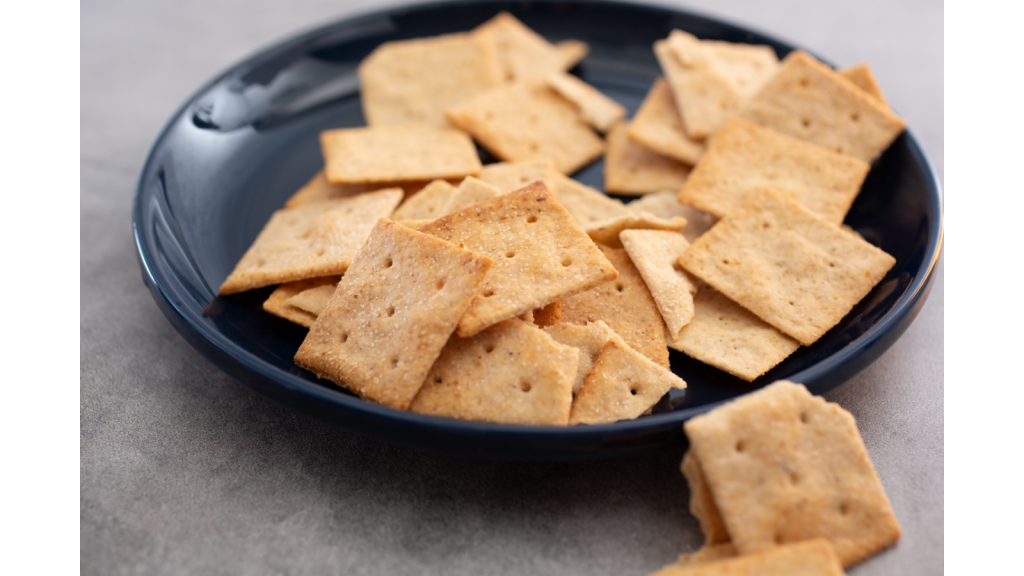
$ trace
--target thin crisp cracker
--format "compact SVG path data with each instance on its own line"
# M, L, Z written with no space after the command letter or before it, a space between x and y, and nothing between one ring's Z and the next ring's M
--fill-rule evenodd
M472 140L463 132L455 129L420 126L381 126L330 130L320 133L321 146L325 162L325 172L328 181L334 184L364 183L462 178L466 176L480 174L481 164Z
M872 465L852 415L838 405L812 395L801 385L781 380L688 421L684 427L732 541L741 554L748 554L785 544L820 537L830 539L844 567L855 564L898 541L901 531L878 475Z
M559 173L570 174L600 157L604 150L604 143L580 117L573 105L552 90L541 79L510 84L491 90L448 110L447 117L455 125L469 133L482 145L502 160L513 161L550 157Z
M476 33L484 32L490 34L495 42L498 58L505 80L510 81L524 80L533 77L542 77L549 73L567 69L568 59L563 52L507 12L501 12L475 29Z
M829 150L802 140L781 134L739 118L729 118L709 141L706 154L694 169L678 194L679 201L722 218L741 203L745 195L758 188L768 186L787 193L801 204L830 222L841 223L859 192L870 167L866 161Z
M590 50L589 44L581 40L569 39L558 42L554 45L561 57L562 61L561 66L563 70L570 70L586 57Z
M678 263L679 258L689 246L689 242L678 232L666 231L629 229L621 232L619 237L632 262L638 269L653 297L661 313L669 332L669 342L677 338L682 330L692 320L694 313L694 295L698 290L696 279L692 278Z
M547 85L557 92L576 107L584 121L603 133L607 132L618 122L625 118L627 111L625 107L602 93L598 90L577 77L563 72L553 72L544 77Z
M512 162L501 162L485 165L481 171L479 179L496 187L503 194L522 188L537 181L543 181L548 189L557 195L556 179L562 175L555 170L553 161L546 158L538 158L534 159Z
M501 192L494 186L471 176L464 179L455 192L448 199L446 203L441 210L441 215L446 215L478 203L501 195Z
M731 299L788 335L809 346L840 321L885 275L895 263L893 256L815 215L785 194L765 189L748 194L744 202L692 245L680 259L684 269L712 285Z
M595 189L566 176L556 173L552 180L556 183L555 192L559 201L573 217L581 227L587 228L595 223L628 215L630 211L625 204L618 200L610 197Z
M410 408L413 412L450 418L501 423L537 425L567 425L572 400L572 387L579 352L574 348L560 344L538 328L514 318L497 324L469 338L452 337L431 370Z
M623 215L589 224L583 227L593 241L611 248L623 248L620 238L621 232L632 229L643 230L656 230L678 232L684 229L687 225L686 219L681 217L661 218L645 212L629 212Z
M414 220L432 220L445 214L442 210L450 197L454 194L456 187L444 180L434 180L421 190L407 198L395 211L391 216L393 221Z
M345 271L377 220L391 214L404 195L400 189L388 189L341 199L286 208L275 212L252 244L220 287L220 295L227 295L269 285L340 274Z
M717 223L718 218L678 201L677 197L678 192L674 190L666 190L645 195L625 205L629 210L637 214L647 213L669 221L675 217L683 217L687 222L686 226L682 231L683 236L691 243Z
M466 250L433 237L411 230L386 219L380 219L341 281L326 309L319 316L295 356L296 364L351 391L365 399L398 409L407 409L456 326L458 320L478 293L492 263L489 257Z
M664 368L669 369L668 349L666 343L666 327L656 304L639 272L629 258L625 250L612 249L602 246L601 251L619 273L616 280L600 284L586 291L562 300L562 322L582 325L600 320L604 322L630 346Z
M337 287L337 281L332 283L314 287L304 290L290 297L286 300L286 304L305 311L317 316L325 310Z
M659 77L652 86L629 126L628 134L631 139L655 152L692 166L699 161L704 152L703 144L690 138L686 133L669 85L663 77Z
M711 551L711 547L730 542L729 535L706 482L698 460L692 450L688 450L684 456L680 468L687 481L690 491L690 511L698 520L705 537L704 556L716 555L720 550ZM700 563L705 560L692 557L684 558L680 557L679 564L684 562L693 564ZM731 555L736 554L733 549Z
M560 323L543 329L558 342L576 348L580 350L579 365L573 385L573 393L577 394L582 387L587 376L608 342L615 340L621 341L620 337L602 321L579 325L567 323Z
M804 52L798 50L791 53L785 58L778 73L769 80L756 95L746 101L737 114L742 118L784 134L811 142L830 150L872 162L905 130L906 123L883 104L870 96L847 79Z
M561 302L557 301L540 308L533 310L533 314L532 322L539 327L545 327L557 325L561 322Z
M333 291L340 277L336 276L322 278L317 278L286 283L278 287L263 304L263 309L267 312L308 328L312 326L316 319L317 313L295 306L287 301L305 291L326 288Z
M859 88L887 107L890 107L869 65L865 63L864 63L838 70L838 73L846 78Z
M482 292L459 322L458 332L461 337L468 337L489 326L580 292L617 277L612 265L541 182L536 182L524 188L475 205L439 219L423 227L420 231L492 257L495 263L487 278Z
M729 557L727 546L723 546L711 553L704 554L697 562L677 562L647 576L846 576L835 550L828 540L819 538L777 547L739 556Z
M628 135L629 126L625 123L619 123L607 134L607 152L604 165L604 178L605 190L610 193L637 195L655 192L666 189L679 189L685 182L690 169L687 165L652 151L630 139Z

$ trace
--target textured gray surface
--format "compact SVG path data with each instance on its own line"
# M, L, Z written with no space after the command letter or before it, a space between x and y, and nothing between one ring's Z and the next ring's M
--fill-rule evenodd
M687 488L678 468L679 451L632 459L576 464L518 464L472 461L397 448L347 434L293 414L257 396L221 373L180 339L141 284L130 231L130 205L134 185L146 153L166 118L204 81L252 51L301 30L381 3L228 1L128 2L86 0L81 7L81 568L83 574L462 574L646 574L700 544L699 528L687 510ZM934 288L918 319L882 359L828 397L853 412L904 529L900 545L848 571L852 574L935 574L943 571L943 270L941 262ZM842 4L789 0L769 3L707 0L679 5L744 24L810 49L841 65L870 61L893 107L906 118L942 177L943 171L943 8L941 2L869 2Z

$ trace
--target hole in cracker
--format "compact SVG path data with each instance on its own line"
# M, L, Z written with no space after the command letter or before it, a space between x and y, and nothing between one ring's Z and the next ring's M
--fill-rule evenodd
M636 396L639 392L638 388L632 387L630 390L631 395Z
M790 472L789 477L790 475L790 480L792 484L798 484L800 479L799 473L795 472Z
M326 251L324 248L319 248L316 253L316 256L320 257L324 255Z
M727 259L723 259L722 262L724 264L729 264L729 260Z
M849 508L848 503L844 502L840 504L839 509L840 514L846 516L849 512Z
M746 446L745 442L741 440L738 440L735 445L735 450L738 452L742 452L745 450Z
M348 339L349 335L347 331L343 331L339 336L338 339L339 343L344 344Z
M809 416L807 412L802 412L800 415L800 421L806 425L809 421Z
M520 389L524 392L530 392L531 388L532 388L531 384L527 381L521 381L520 384Z
M255 264L257 268L258 267L262 267L266 264L266 260L262 258L258 258Z
M564 267L569 267L572 263L572 259L568 256L564 256L561 261L561 265Z
M842 145L838 145L837 147L836 145L835 151L839 153L843 153L844 151L843 147Z
M620 293L624 291L624 285L621 283L617 283L616 286L617 291Z
M442 289L445 285L445 279L444 278L440 279L439 279L436 285L437 289Z
M386 315L389 317L393 316L395 312L395 310L394 306L389 305L386 309Z
M807 128L808 127L810 126L810 120L805 118L801 120L803 127Z
M850 117L851 120L854 121L858 121L859 119L859 113L857 112L853 112Z
M400 360L396 357L391 358L391 367L392 369L396 369Z
M784 539L781 533L776 533L773 538L776 544L782 544L784 543Z
M800 86L805 87L807 87L809 83L807 79L805 78L804 78L799 81Z
M491 297L496 293L492 290L488 290L482 295L485 297Z
M532 215L527 218L527 223L533 223L537 222L537 217L534 215Z
M513 251L509 251L505 253L506 258L512 258L515 256L515 252Z
M384 266L385 268L389 268L393 265L393 261L391 257L389 256L388 256L385 261Z
M485 353L491 353L494 351L495 347L493 344L485 344L484 349Z
M531 142L529 146L531 151L534 152L538 152L540 147L539 144L535 142Z
M439 375L435 377L434 382L436 384L441 384L443 380L443 377Z
M830 261L829 266L833 268L835 267L835 263Z

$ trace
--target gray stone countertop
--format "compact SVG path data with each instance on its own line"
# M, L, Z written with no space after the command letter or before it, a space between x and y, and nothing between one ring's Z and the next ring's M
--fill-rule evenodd
M176 333L142 285L130 228L132 191L149 147L169 115L202 83L251 52L300 31L385 3L302 0L279 2L86 0L81 6L81 419L81 573L86 574L645 574L700 546L702 535L688 508L688 488L678 469L682 449L642 457L583 463L512 463L469 460L400 448L361 438L299 416L248 391L205 360ZM943 571L943 333L943 265L940 261L931 295L913 325L875 364L827 397L853 413L904 530L901 543L848 571L852 574L937 574ZM926 0L856 2L695 0L671 4L742 24L808 49L840 65L870 62L891 104L906 120L943 178L943 4Z

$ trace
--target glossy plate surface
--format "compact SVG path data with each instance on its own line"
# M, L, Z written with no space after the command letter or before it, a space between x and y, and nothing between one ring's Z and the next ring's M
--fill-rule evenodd
M609 3L513 3L428 4L367 15L332 24L259 52L207 84L173 116L151 151L136 190L133 223L144 282L168 319L191 345L231 376L257 392L296 411L353 432L400 445L476 457L533 460L556 460L609 457L661 449L684 441L681 423L694 415L781 378L803 383L814 393L823 394L852 378L887 350L907 328L927 298L942 240L941 200L936 177L913 135L907 132L875 163L845 223L897 259L885 279L836 326L813 346L803 348L751 385L671 350L671 368L689 384L686 393L663 399L653 414L630 422L569 428L498 425L426 417L367 403L293 365L292 359L307 330L261 311L272 287L221 299L215 292L273 212L322 166L317 134L327 128L363 126L355 67L381 42L469 30L504 9L550 40L579 39L590 43L591 53L573 72L634 112L660 71L650 46L677 27L702 38L771 45L781 57L794 48L774 39L715 20L668 9ZM573 176L601 190L603 166L599 160Z

